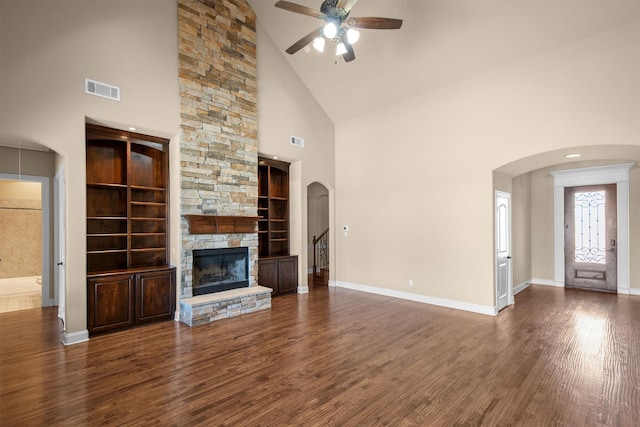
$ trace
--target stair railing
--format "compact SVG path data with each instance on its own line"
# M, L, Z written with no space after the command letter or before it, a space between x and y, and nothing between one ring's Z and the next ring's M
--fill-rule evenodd
M329 265L328 260L329 260L328 253L329 249L328 240L328 234L329 230L328 228L317 237L315 235L313 238L313 277L321 277L320 270L323 269L328 269Z

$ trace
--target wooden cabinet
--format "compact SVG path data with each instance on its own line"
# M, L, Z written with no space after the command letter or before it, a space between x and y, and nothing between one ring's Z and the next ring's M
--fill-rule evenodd
M289 164L284 162L259 157L258 176L258 229L259 241L258 280L259 284L273 289L273 295L296 291L298 282L297 256L289 255Z
M134 294L134 276L130 274L122 274L118 275L102 277L98 276L90 276L88 279L88 328L89 332L98 332L118 328L129 327L134 325L134 306L133 302Z
M89 286L94 293L90 295L88 311L94 315L88 324L110 325L107 329L120 326L124 327L147 321L173 317L173 313L159 314L159 307L175 306L175 273L167 275L169 251L168 224L168 140L161 138L87 124L86 129L87 239L87 269ZM126 277L142 277L146 274L152 275L158 271L163 271L163 279L147 282L149 286L128 284ZM140 300L142 305L132 312L132 301ZM167 295L173 300L170 304L166 301ZM115 274L112 278L104 273ZM92 331L102 330L102 326Z
M289 163L260 158L258 169L259 192L258 203L259 257L265 257L289 255L289 178L288 173Z
M135 282L135 323L144 323L162 319L172 319L175 311L176 279L175 267L166 268L137 274Z
M172 319L175 311L175 266L162 269L134 271L123 273L108 273L91 275L88 279L88 330L93 333L133 326L137 324L163 319Z
M271 257L258 260L258 268L259 284L273 289L272 295L278 295L296 291L298 284L298 263L297 256L293 256Z
M144 267L166 266L168 261L168 165L167 158L168 140L91 125L87 125L87 269L89 273Z

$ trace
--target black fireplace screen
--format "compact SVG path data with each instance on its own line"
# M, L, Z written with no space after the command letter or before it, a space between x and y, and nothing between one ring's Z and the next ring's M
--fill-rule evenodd
M249 286L248 248L244 247L238 248L228 248L193 250L193 295L200 295L212 293Z

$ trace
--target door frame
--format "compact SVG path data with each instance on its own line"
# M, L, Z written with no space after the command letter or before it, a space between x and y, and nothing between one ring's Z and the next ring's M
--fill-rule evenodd
M512 211L511 194L503 191L496 190L494 200L494 215L495 219L494 230L494 266L495 288L495 309L496 313L514 303L512 279L512 264L511 260L512 246ZM503 306L499 306L499 288L498 284L499 278L498 264L499 230L499 216L497 212L499 197L508 200L507 219L507 255L506 259L507 271L507 303Z
M63 330L66 330L66 204L66 188L65 168L62 164L54 176L54 183L53 190L54 196L53 200L54 210L54 260L56 264L54 267L55 299L58 309L58 316L63 322Z
M37 182L41 184L41 207L42 229L41 254L42 266L41 265L42 277L42 284L41 301L42 307L48 307L56 305L55 295L57 295L56 285L54 282L54 297L50 299L49 294L51 280L51 276L50 229L50 210L49 177L17 174L0 173L0 179L5 180L33 182Z
M633 162L613 165L554 171L550 172L554 179L554 285L558 287L565 287L564 242L564 188L569 187L604 184L616 184L617 189L618 253L618 260L617 271L618 277L617 292L623 294L629 294L629 278L630 274L629 253L630 249L629 236L629 170L636 164Z

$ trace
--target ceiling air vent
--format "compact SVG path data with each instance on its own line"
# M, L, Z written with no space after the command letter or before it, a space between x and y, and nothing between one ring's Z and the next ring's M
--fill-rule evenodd
M299 137L293 136L292 135L290 140L291 144L300 147L304 147L304 139Z
M111 85L93 80L89 79L85 79L85 93L117 101L120 101L120 88L116 86Z

